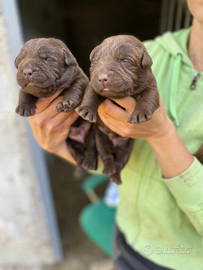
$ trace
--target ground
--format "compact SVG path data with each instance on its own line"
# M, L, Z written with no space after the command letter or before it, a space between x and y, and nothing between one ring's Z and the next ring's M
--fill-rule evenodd
M74 167L70 165L65 161L48 153L47 155L47 160L49 169L52 188L55 204L59 225L64 254L64 260L61 262L52 266L43 266L42 270L64 270L68 269L73 270L98 270L103 269L108 270L112 270L112 261L93 243L89 239L82 230L78 221L78 217L81 210L90 202L86 195L81 189L81 181L76 181L73 176ZM98 190L98 194L102 197L106 183Z

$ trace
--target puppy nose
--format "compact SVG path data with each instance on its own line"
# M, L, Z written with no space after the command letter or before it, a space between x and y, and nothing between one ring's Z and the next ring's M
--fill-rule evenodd
M108 78L107 74L100 74L98 77L99 82L104 84L105 83L108 81Z
M24 69L23 71L24 77L28 77L28 78L32 77L33 71L30 69Z

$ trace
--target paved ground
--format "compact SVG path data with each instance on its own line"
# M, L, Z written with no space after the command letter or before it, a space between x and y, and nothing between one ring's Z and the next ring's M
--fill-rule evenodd
M52 266L46 266L42 267L42 270L68 270L66 269L75 270L112 270L112 263L102 251L86 237L78 222L78 217L81 210L90 202L81 189L81 182L76 180L72 177L73 167L68 164L64 161L49 154L48 153L47 158L49 168L52 187L55 203L59 224L64 254L64 259L62 262ZM103 194L104 186L99 190L99 194Z

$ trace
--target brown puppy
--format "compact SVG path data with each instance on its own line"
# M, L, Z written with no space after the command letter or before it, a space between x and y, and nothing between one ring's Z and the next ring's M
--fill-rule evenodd
M96 122L98 107L105 98L116 99L131 96L136 99L136 105L134 110L127 121L132 124L142 123L151 119L153 113L159 106L159 95L155 79L151 69L152 61L144 46L139 40L132 36L124 35L110 37L106 39L90 53L91 68L90 66L91 79L84 96L82 105L76 109L80 116L91 122ZM104 164L104 169L103 173L109 175L111 180L117 183L121 183L120 176L120 172L127 162L129 158L131 150L133 146L133 140L120 137L105 126L99 118L97 123L98 129L96 129L96 142L98 151ZM112 148L114 150L112 156ZM105 140L106 145L103 144Z
M21 88L19 96L19 103L15 111L22 116L26 116L28 117L35 114L35 110L36 108L35 103L38 97L48 97L54 94L57 90L62 89L69 90L64 93L63 101L57 105L56 110L59 112L63 111L67 112L76 108L82 100L85 88L88 82L88 78L87 77L78 65L76 60L70 51L62 41L52 38L47 39L43 38L38 39L32 39L25 43L15 61L15 65L18 70L17 75L17 81Z
M25 43L15 61L15 65L18 70L17 75L17 82L22 87L19 94L19 102L16 111L19 115L28 117L35 114L36 105L35 104L38 97L48 97L54 94L57 90L64 89L63 94L63 101L58 104L55 111L62 112L68 112L75 109L82 100L84 93L89 81L87 77L79 66L75 58L63 42L57 39L51 38L41 38L39 39L32 39ZM70 135L67 140L70 150L78 165L88 169L96 169L97 161L97 153L96 149L93 129L90 123L87 122L80 118L70 127Z
M143 44L139 40L132 36L124 35L117 36L114 36L106 39L90 53L91 66L90 70L91 76L91 80L84 97L82 106L77 109L78 113L85 119L91 122L95 122L96 120L98 106L100 105L101 100L100 96L107 98L114 99L123 98L127 96L131 96L135 98L136 104L134 111L129 117L128 122L133 124L140 123L150 120L154 111L159 107L159 95L155 79L151 69L152 61Z

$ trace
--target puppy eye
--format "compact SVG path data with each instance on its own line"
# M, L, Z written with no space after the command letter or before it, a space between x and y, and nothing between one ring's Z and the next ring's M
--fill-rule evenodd
M127 59L122 59L121 62L124 63L128 63L131 62Z
M44 56L46 55L42 55L39 57L46 61L52 61L52 58L50 57Z
M52 61L52 58L48 57L42 58L46 61Z

